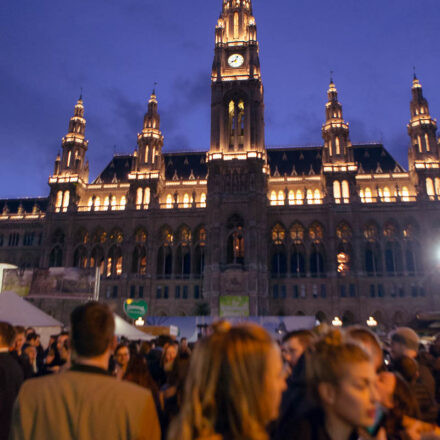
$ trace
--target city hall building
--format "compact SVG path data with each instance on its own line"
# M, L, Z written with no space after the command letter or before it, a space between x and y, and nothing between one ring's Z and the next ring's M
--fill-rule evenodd
M264 98L256 24L250 0L223 0L222 12L215 29L215 48L211 80L211 139L208 151L167 153L166 128L160 126L160 100L153 91L143 120L138 121L137 148L132 154L114 156L94 181L89 180L85 110L82 97L78 100L62 143L62 154L56 157L53 173L49 178L50 193L46 198L0 200L0 261L24 268L73 267L100 269L100 299L121 308L125 298L144 298L148 303L150 316L218 315L222 296L248 297L250 315L314 315L323 322L337 316L347 323L364 322L370 316L387 325L411 322L417 313L438 308L437 241L440 231L440 146L433 120L419 80L414 76L408 133L408 171L398 164L381 143L355 145L350 142L349 124L344 118L336 86L332 79L327 92L328 100L323 109L322 144L315 147L267 148L265 144ZM33 301L47 309L48 300L36 297Z

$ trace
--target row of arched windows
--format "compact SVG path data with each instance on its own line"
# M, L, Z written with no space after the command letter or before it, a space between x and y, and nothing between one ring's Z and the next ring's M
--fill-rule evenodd
M309 189L305 191L299 189L297 190L292 190L288 191L286 200L286 192L282 190L276 191L272 191L270 195L270 204L273 206L282 206L286 204L286 201L290 205L317 204L322 204L322 192L318 189Z
M428 197L433 200L435 199L435 196L440 196L440 178L437 178L433 179L428 177L426 180L426 189Z
M206 208L206 193L201 193L199 201L194 200L194 195L190 195L189 193L185 193L181 197L177 192L175 195L169 194L166 197L166 203L165 205L166 209L172 209L176 205L180 208L189 208L193 207L194 202L197 207Z
M112 211L125 210L127 202L126 196L123 196L118 200L115 195L109 195L104 197L97 196L93 196L89 198L87 206L89 211L93 210L96 211L107 211L111 210Z
M70 191L66 190L68 191L58 191L57 194L55 204L55 211L58 212L67 212L70 200Z

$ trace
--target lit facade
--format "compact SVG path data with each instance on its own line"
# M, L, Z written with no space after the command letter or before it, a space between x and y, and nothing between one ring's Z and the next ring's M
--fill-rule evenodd
M0 200L0 260L23 267L99 267L101 274L100 298L121 308L123 300L130 297L147 299L150 315L194 315L208 312L217 316L221 295L249 295L251 315L312 314L327 322L339 315L344 322L364 322L371 316L388 325L412 321L416 313L437 308L436 239L440 226L440 156L436 122L431 115L418 78L414 77L410 107L408 170L399 165L381 144L353 145L350 141L349 122L345 121L334 81L330 83L322 128L322 146L297 148L266 148L264 132L264 96L255 18L249 0L223 0L222 13L215 28L215 52L212 70L211 141L209 151L170 153L163 152L166 136L161 132L158 97L152 92L134 153L115 156L94 181L89 182L83 97L78 100L66 135L62 140L62 154L56 158L53 174L49 178L50 194L46 199ZM45 300L34 298L43 308Z

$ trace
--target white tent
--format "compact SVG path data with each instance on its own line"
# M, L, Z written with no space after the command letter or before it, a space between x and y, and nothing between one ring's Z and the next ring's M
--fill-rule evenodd
M63 327L63 324L41 310L13 292L8 291L6 292L0 293L0 321L6 321L13 325L20 325L26 327L31 327L35 328L36 332L41 335L41 340L44 346L49 339L49 335L59 333Z
M125 337L130 340L141 340L148 341L154 339L154 336L143 332L139 330L114 313L115 327L115 335L119 337Z

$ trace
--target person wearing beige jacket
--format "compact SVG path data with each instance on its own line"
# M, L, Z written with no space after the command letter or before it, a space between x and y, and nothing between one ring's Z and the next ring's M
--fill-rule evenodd
M49 439L76 440L117 440L160 440L161 434L155 406L151 392L132 383L118 381L107 372L108 361L115 345L113 316L107 305L91 302L75 308L71 316L71 333L72 345L75 355L75 362L72 368L64 373L29 380L22 387L14 406L10 440L45 440Z

